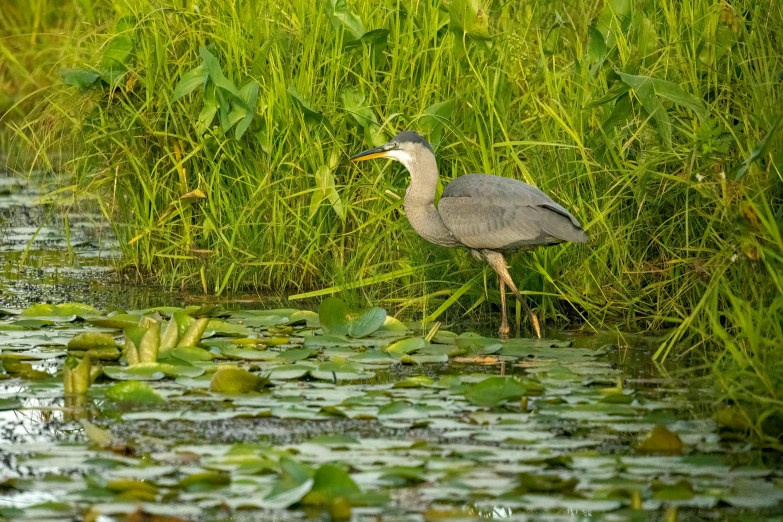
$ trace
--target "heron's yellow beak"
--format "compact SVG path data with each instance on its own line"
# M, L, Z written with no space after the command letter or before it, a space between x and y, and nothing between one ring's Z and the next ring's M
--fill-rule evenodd
M386 143L385 145L364 151L355 155L350 158L351 160L356 162L379 158L389 157L389 152L393 147Z

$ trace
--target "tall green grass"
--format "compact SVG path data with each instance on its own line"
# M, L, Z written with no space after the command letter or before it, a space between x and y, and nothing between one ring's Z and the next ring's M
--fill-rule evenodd
M434 321L444 311L452 318L497 302L494 280L465 254L433 248L415 235L405 221L401 203L408 176L398 165L350 165L348 156L408 128L420 129L435 143L444 182L466 172L488 172L525 180L550 193L585 225L591 243L542 249L513 259L512 271L547 323L582 322L589 328L671 332L655 356L658 360L696 348L714 363L729 401L738 403L757 433L780 434L783 377L780 362L783 246L780 237L783 154L777 125L783 105L783 7L775 0L666 0L563 2L449 0L347 0L220 0L195 4L173 0L126 0L94 9L97 25L79 25L73 38L63 83L46 91L34 117L16 126L16 134L35 155L26 168L46 167L62 174L61 194L95 200L115 226L127 268L172 286L191 286L216 294L247 287L297 294L346 290L367 302L379 300Z

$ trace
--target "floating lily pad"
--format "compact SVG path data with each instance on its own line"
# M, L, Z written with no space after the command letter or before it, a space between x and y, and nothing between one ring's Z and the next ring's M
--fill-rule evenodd
M234 367L226 366L228 367L220 367L211 380L209 389L214 392L223 393L245 393L262 389L268 383L267 379L243 369Z
M412 337L414 338L403 339L392 344L385 349L387 352L397 354L410 354L426 347L426 341L420 337Z
M100 327L116 329L122 329L134 326L138 326L143 316L130 314L118 313L103 317L91 317L87 319L89 323Z
M116 343L113 335L101 332L84 332L74 336L68 343L67 348L70 350L88 350L94 348L111 347L115 347Z
M106 397L115 402L126 404L145 405L160 404L166 401L151 387L143 382L135 381L127 381L114 384L106 390Z
M511 377L490 377L470 387L465 393L465 398L472 403L481 406L496 406L503 402L510 400L518 400L527 393L527 386L519 379Z
M253 361L266 361L276 359L281 353L267 350L244 349L240 348L221 348L221 354L227 357L235 359L241 359Z
M101 315L100 311L93 307L82 303L65 303L61 304L36 304L22 311L19 317L35 317L54 318L56 317L69 318L73 316L84 318Z
M386 319L386 311L376 307L357 314L351 315L347 307L343 301L334 297L330 297L323 300L319 308L320 325L327 334L338 335L348 335L355 338L364 337L373 333L383 325Z
M375 374L364 369L361 365L339 358L335 358L318 366L318 370L312 370L310 373L313 378L331 381L335 380L342 381L363 380L372 378Z
M282 365L271 368L267 375L269 379L276 380L292 380L299 379L307 375L315 367L304 365L291 364L289 365Z

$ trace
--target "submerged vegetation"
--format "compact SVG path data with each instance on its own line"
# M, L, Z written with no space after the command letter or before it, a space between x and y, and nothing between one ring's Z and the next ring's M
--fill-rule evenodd
M27 155L25 169L49 169L61 175L58 195L67 200L92 199L115 226L126 266L173 287L195 287L214 295L249 286L308 295L354 292L364 303L380 301L434 321L447 311L453 317L499 301L482 268L460 252L433 250L413 233L401 215L406 175L391 164L359 171L346 158L408 127L422 131L436 147L443 179L469 172L488 172L521 179L540 187L573 212L591 236L589 245L542 249L513 259L512 272L547 324L584 323L587 328L667 332L655 360L697 350L714 369L727 405L739 405L736 415L758 435L776 440L783 431L783 240L780 232L783 158L780 118L783 101L783 5L771 0L533 2L285 0L281 2L219 1L194 4L172 0L126 0L122 2L66 2L74 35L59 47L49 71L60 72L62 81L36 94L37 108L26 120L14 116L23 99L4 118ZM41 32L18 7L0 15L4 31ZM24 44L11 39L3 46L2 62L35 65ZM42 0L31 3L43 12L50 6Z

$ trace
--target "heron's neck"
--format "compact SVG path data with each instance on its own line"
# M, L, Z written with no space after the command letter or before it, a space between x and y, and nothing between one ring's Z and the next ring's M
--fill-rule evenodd
M457 242L453 235L444 224L434 203L438 179L438 171L435 156L427 150L427 153L410 159L404 163L410 173L411 181L405 195L404 206L407 217L415 231L427 241L444 246L455 246Z

